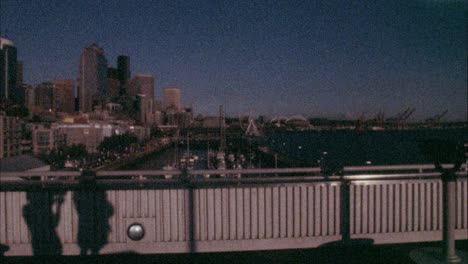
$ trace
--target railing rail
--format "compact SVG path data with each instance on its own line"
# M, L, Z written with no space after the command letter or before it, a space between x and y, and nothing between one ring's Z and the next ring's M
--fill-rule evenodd
M222 181L229 182L248 182L263 179L263 181L300 180L325 180L329 181L346 180L367 180L390 179L405 179L428 178L439 177L440 173L436 171L434 165L424 164L419 165L364 166L348 167L344 167L340 174L328 176L322 174L320 167L304 168L280 168L246 169L206 170L124 170L102 171L91 172L94 176L95 182L104 182L114 180L126 180L132 182L140 181L149 182L169 182L175 179L196 182ZM2 172L0 175L0 185L5 184L9 184L22 183L20 184L34 183L39 181L44 184L65 181L70 183L74 182L78 182L85 171L29 171L25 172ZM456 175L463 177L468 175L468 165L464 163ZM444 163L443 168L449 168L452 166Z

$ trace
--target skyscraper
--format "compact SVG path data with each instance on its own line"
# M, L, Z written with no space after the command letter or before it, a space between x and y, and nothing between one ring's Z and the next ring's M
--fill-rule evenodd
M91 46L85 48L81 54L80 65L80 72L78 92L79 102L79 110L82 112L91 112L95 106L101 105L106 102L107 86L107 63L103 49L93 43Z
M7 157L16 156L21 154L21 132L22 132L20 119L17 117L0 115L0 159Z
M0 38L0 102L8 101L19 104L23 103L22 97L17 88L17 50L13 42L5 38Z
M65 79L63 80L55 80L53 90L53 106L55 111L59 112L74 113L74 105L75 101L74 94L74 81L70 79Z
M112 67L108 67L107 76L107 82L108 96L112 99L110 100L114 101L119 97L120 93L120 81L119 76L118 69Z
M154 78L152 75L144 74L136 74L130 81L127 86L127 95L129 96L144 95L148 99L154 99Z
M181 109L181 105L180 101L181 97L181 93L179 88L171 87L167 87L169 88L164 88L163 93L163 107L164 111L166 111L179 112Z
M50 111L54 110L53 95L54 84L51 82L43 82L35 87L34 92L35 100L35 110L39 113L43 111Z
M24 105L29 111L31 113L35 111L35 89L30 85L23 85L25 96L25 101Z
M117 59L117 65L118 75L120 83L120 95L122 96L126 95L126 84L128 80L129 80L131 76L130 67L130 59L128 56L120 55Z
M19 61L17 63L17 87L21 88L23 85L23 62Z

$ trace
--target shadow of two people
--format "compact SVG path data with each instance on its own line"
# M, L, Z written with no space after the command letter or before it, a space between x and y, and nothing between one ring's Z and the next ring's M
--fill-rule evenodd
M34 255L61 255L63 250L62 247L62 242L57 232L57 227L60 221L62 206L65 200L65 192L40 190L42 191L27 192L27 203L23 208L23 216L30 232L31 238L31 242ZM98 254L100 249L108 242L107 237L111 230L109 223L109 219L113 214L114 211L112 206L108 201L105 191L97 190L78 190L73 192L73 201L76 209L78 220L78 225L77 242L80 248L80 255L93 255ZM72 224L71 222L66 224Z

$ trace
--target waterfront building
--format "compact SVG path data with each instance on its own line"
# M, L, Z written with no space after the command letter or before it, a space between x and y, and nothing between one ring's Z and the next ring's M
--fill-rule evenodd
M80 65L80 72L78 88L79 106L79 110L84 113L88 112L92 112L95 106L102 105L106 101L107 89L107 62L104 54L104 50L95 44L85 48L81 54Z
M63 80L56 80L52 83L54 84L52 93L53 99L53 109L57 112L73 113L75 108L74 103L75 103L74 90L74 81L70 79L65 79Z
M50 153L53 149L57 149L58 147L66 144L66 139L64 134L60 134L55 128L53 124L45 123L43 124L33 124L31 129L32 139L32 151L34 155L45 155Z
M167 112L175 113L180 112L181 108L181 92L179 88L172 87L168 87L163 89L163 110Z
M12 102L15 104L23 104L24 99L17 86L18 77L17 74L17 50L12 41L5 38L0 38L0 101L3 102L7 101Z
M85 145L88 152L93 153L97 152L97 148L106 136L111 136L113 133L113 125L109 124L91 123L85 124L55 123L55 128L59 133L64 135L66 140L66 145L81 144Z
M21 120L17 117L2 115L0 115L0 159L7 157L17 156L21 154L21 137L22 133Z
M85 145L88 152L91 153L96 153L99 145L104 139L105 137L109 137L113 135L120 135L128 132L136 135L140 141L149 136L149 129L140 126L136 126L123 122L119 124L112 124L100 121L102 122L81 123L63 122L53 124L52 128L57 131L58 135L63 136L66 145L81 144Z

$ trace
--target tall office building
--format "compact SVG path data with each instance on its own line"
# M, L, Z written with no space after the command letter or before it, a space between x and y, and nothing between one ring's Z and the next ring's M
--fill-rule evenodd
M34 112L35 108L35 89L30 85L24 85L23 89L25 93L25 101L24 106L28 109L30 113Z
M65 79L63 80L56 80L52 83L54 84L53 91L53 106L55 111L60 112L73 113L75 108L74 103L75 103L74 92L74 81L70 79Z
M116 100L120 95L120 81L119 76L118 69L112 67L108 67L107 76L107 83L108 95L111 99L112 101L116 101Z
M50 111L54 110L53 98L53 94L54 84L51 82L43 82L35 87L34 92L35 101L35 105L34 110L38 113L42 112L43 111Z
M128 82L127 89L127 95L130 96L143 95L148 99L153 99L154 97L154 78L152 75L142 74L137 74Z
M23 104L23 97L17 88L17 50L13 42L5 38L0 38L0 102L8 101L17 104Z
M117 64L118 76L120 83L120 95L123 96L127 94L126 87L127 81L129 80L131 76L130 67L130 58L127 56L120 55L122 56L118 56L117 60Z
M0 159L7 157L16 156L21 154L21 131L22 133L21 123L20 119L17 117L0 115Z
M107 88L107 63L103 49L93 43L91 46L85 48L81 54L80 65L80 74L78 87L79 109L82 112L92 112L94 107L101 105L106 102Z
M180 112L181 108L181 101L180 103L181 97L181 92L179 88L169 87L168 88L164 88L163 93L163 107L164 111Z
M23 85L23 62L19 61L17 63L17 87L20 87L20 89Z

